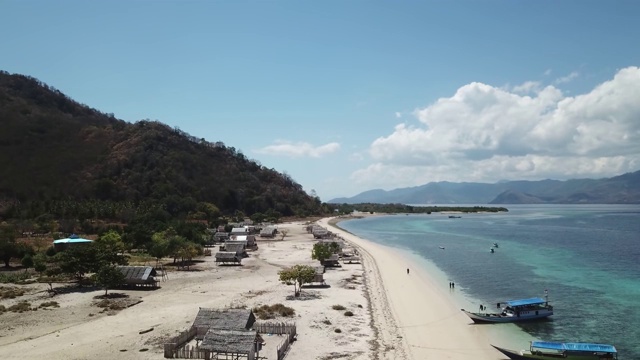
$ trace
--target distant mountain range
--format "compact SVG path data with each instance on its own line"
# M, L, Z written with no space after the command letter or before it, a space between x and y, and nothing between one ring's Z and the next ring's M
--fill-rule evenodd
M575 179L563 181L557 180L525 181L509 181L492 184L486 183L470 183L434 182L415 187L401 188L388 191L379 189L367 191L350 198L341 198L331 199L328 203L348 204L367 203L439 204L615 204L640 204L640 171L609 178L599 179Z

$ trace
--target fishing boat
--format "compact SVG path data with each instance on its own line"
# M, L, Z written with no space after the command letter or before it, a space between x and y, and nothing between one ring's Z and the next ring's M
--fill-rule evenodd
M447 217L452 218L461 218L461 216L450 215Z
M495 253L494 248L490 248L490 253L494 253L494 251Z
M549 304L547 291L545 289L545 299L537 297L526 299L512 300L496 304L499 309L503 303L505 305L500 313L471 312L460 309L476 323L505 323L526 321L533 320L539 320L553 315L553 307Z
M499 247L497 242L494 242L493 245L493 247L498 248Z
M583 343L569 343L541 341L531 341L529 350L514 351L506 349L493 345L492 346L509 358L513 360L542 359L595 360L600 360L617 359L617 351L614 346L605 344Z

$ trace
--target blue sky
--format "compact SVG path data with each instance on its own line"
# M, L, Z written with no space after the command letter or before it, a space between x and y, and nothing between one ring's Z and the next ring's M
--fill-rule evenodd
M80 102L127 121L154 119L213 142L221 141L266 166L289 174L309 192L313 190L325 201L377 188L388 189L420 185L433 181L479 181L559 179L611 176L640 169L640 1L549 0L523 1L143 1L4 1L0 2L0 70L34 76Z

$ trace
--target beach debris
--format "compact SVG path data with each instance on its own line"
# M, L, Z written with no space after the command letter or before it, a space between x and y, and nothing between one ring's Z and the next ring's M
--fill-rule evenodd
M152 327L144 330L139 331L139 334L144 334L152 331L155 329Z

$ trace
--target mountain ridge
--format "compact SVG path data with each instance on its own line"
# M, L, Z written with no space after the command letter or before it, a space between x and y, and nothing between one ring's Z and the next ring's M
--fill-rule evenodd
M590 204L640 204L640 170L616 176L610 178L557 180L548 179L536 181L525 180L501 181L497 183L453 182L444 181L440 182L432 182L418 186L388 190L376 189L373 197L370 190L351 197L342 197L329 200L327 203L342 203L353 204L365 202L419 204L555 204L577 204L581 203ZM365 198L362 194L369 194Z

